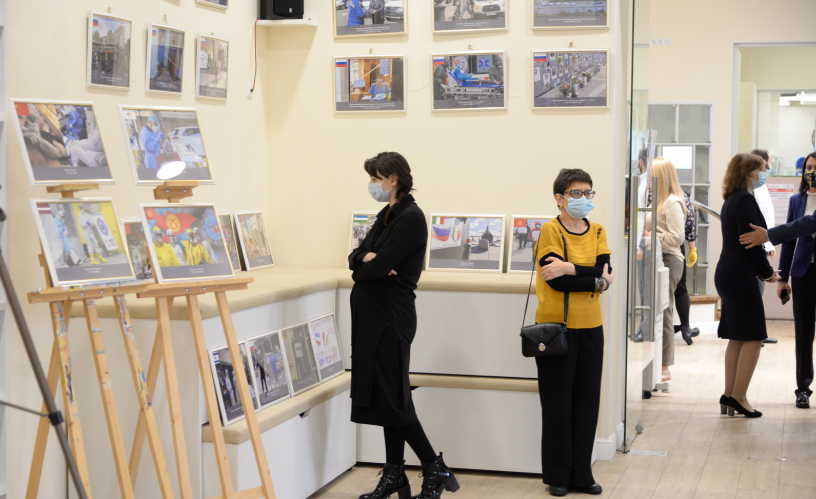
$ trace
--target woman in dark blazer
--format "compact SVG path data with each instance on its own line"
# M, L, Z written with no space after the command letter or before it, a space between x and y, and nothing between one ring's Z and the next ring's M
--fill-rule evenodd
M814 377L813 354L816 308L816 264L814 264L814 253L816 249L812 235L808 234L797 239L788 241L783 244L779 264L780 277L777 292L780 299L784 290L791 292L791 287L788 283L789 279L793 289L792 295L795 327L796 377L797 382L796 397L796 408L809 408L809 398L813 393L810 387ZM798 193L790 198L787 219L788 224L816 211L816 151L807 157Z
M425 216L411 195L413 183L409 165L403 156L394 152L384 152L366 161L364 167L370 177L369 192L376 201L388 203L379 213L375 222L360 246L350 254L348 260L354 282L350 298L352 321L352 379L351 386L352 408L351 420L356 423L380 426L384 428L386 460L379 483L373 492L362 495L359 499L386 499L397 492L399 499L409 499L410 487L404 468L404 448L406 441L422 462L423 474L422 492L415 499L437 499L443 490L456 491L459 485L451 470L445 465L441 453L437 456L419 421L412 401L409 374L410 349L417 327L415 292L421 272L427 244L428 234Z
M768 282L777 282L779 278L768 262L766 252L762 246L747 249L739 244L739 235L748 231L751 223L765 228L764 218L753 195L753 189L763 185L767 174L765 160L753 154L738 154L730 161L723 183L723 197L725 201L722 208L721 217L723 244L714 279L717 291L722 300L722 314L718 330L718 336L729 340L725 356L725 389L720 401L722 413L733 417L735 411L750 418L762 416L748 402L746 394L758 360L763 340L767 337L764 308L757 276Z

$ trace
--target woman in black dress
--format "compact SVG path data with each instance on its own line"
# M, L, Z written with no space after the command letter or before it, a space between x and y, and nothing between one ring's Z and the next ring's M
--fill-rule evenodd
M729 340L725 356L725 390L720 400L721 411L733 416L735 410L749 418L760 417L762 413L753 409L747 399L747 391L757 363L763 341L767 336L763 301L756 275L767 282L776 282L780 279L769 263L764 249L761 245L746 250L739 242L740 234L750 231L749 223L766 228L763 215L753 195L753 190L763 185L767 176L765 160L753 154L738 154L730 161L723 183L723 197L725 201L722 208L721 219L723 242L722 250L716 270L714 280L717 291L722 300L722 314L718 330L718 336Z
M397 492L399 499L409 499L410 487L404 468L404 448L406 441L422 462L423 480L421 493L413 497L417 499L437 499L443 490L456 491L459 485L451 470L445 465L441 453L437 456L417 417L412 400L409 378L410 348L417 326L414 292L421 273L428 237L425 215L411 196L413 182L409 166L404 157L394 152L385 152L366 160L364 167L370 177L369 192L375 200L388 203L379 213L375 222L360 246L349 255L349 265L355 283L350 296L352 321L352 379L351 386L352 408L351 421L384 427L386 462L376 489L359 499L386 499Z

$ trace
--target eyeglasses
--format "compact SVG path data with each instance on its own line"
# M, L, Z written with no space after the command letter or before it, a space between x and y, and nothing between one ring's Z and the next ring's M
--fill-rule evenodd
M574 199L580 199L583 195L588 199L592 199L596 193L596 191L592 190L581 191L581 190L576 189L574 190L567 191L563 194L567 194Z

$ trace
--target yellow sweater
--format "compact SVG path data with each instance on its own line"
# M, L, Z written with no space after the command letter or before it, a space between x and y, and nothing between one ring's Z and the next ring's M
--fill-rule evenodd
M549 322L558 323L563 322L564 306L564 293L553 289L540 275L540 259L549 254L554 254L564 258L564 247L561 235L562 233L567 245L567 261L581 266L594 266L599 255L610 254L605 230L602 225L590 222L588 230L582 234L572 234L563 227L558 219L553 219L542 226L539 240L536 249L536 290L539 303L536 313L536 322L541 323ZM602 318L599 294L587 292L571 292L570 297L567 327L573 329L595 328L602 325Z

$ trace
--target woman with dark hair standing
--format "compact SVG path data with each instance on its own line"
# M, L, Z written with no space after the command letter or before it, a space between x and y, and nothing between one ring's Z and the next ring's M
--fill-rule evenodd
M760 245L747 250L739 244L739 235L748 231L751 223L765 228L764 217L752 193L754 189L763 185L766 175L766 163L761 157L751 154L737 154L729 163L723 183L723 197L725 201L722 207L721 220L723 243L721 254L715 271L714 282L718 293L722 300L722 313L717 336L729 340L725 355L725 390L720 399L721 412L733 416L735 411L749 418L761 417L762 413L753 409L747 399L747 391L757 364L763 341L767 336L764 307L756 276L767 282L776 282L780 279L768 262L765 250Z
M369 192L376 201L388 203L379 213L375 222L360 246L350 254L348 260L354 282L350 298L352 319L352 381L351 386L352 408L351 420L356 423L380 426L384 428L386 460L379 483L373 492L362 495L359 499L385 499L396 493L400 499L409 499L410 487L404 468L404 448L406 441L422 462L423 476L422 490L414 499L437 499L444 490L455 492L460 487L451 470L445 465L441 453L437 456L418 419L412 400L409 378L410 347L417 329L417 319L414 294L421 272L428 239L426 218L412 196L413 182L409 165L403 156L394 152L384 152L365 161L364 168L370 177Z
M788 283L789 279L793 287L792 297L795 328L796 375L797 387L795 391L797 408L809 408L809 398L813 393L810 387L814 377L813 356L813 347L815 326L814 319L816 312L816 264L814 260L815 247L813 236L809 234L783 243L779 262L780 278L778 284L777 295L781 298L783 291L791 292L791 287ZM790 197L787 218L788 224L816 211L816 151L806 157L798 194Z

